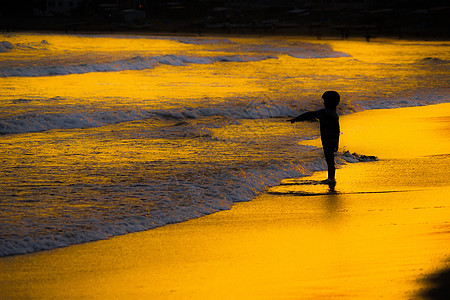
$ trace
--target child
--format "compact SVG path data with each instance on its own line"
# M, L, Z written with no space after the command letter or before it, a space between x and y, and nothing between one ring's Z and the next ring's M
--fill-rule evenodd
M306 112L289 121L293 123L300 121L319 119L320 123L320 131L324 154L328 168L328 183L335 183L335 168L334 153L338 150L339 136L340 135L339 118L336 112L336 108L340 101L340 97L338 93L334 91L326 91L322 96L325 108L315 111Z

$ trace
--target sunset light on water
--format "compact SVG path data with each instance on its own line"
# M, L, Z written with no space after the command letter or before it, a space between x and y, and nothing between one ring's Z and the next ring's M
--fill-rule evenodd
M300 299L304 298L409 299L426 286L420 280L444 267L448 256L448 181L449 43L380 39L368 43L364 40L322 40L288 37L171 37L17 34L3 34L0 39L0 134L0 221L1 289L9 298L20 298L20 291L31 298L89 298L93 295L124 298L145 297L156 299ZM285 121L302 112L321 108L323 91L338 90L342 100L337 109L341 120L341 143L337 158L337 193L327 194L327 185L311 185L312 195L300 196L305 189L299 184L307 174L318 182L326 177L317 121L292 125ZM379 161L350 164L356 157L344 155L345 150L363 155L377 155ZM39 274L25 272L31 264L42 270Z

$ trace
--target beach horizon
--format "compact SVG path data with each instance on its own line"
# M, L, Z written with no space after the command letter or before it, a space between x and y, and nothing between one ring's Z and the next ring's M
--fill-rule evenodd
M124 235L105 240L35 253L0 258L0 289L5 299L50 299L54 298L75 299L128 299L132 298L175 299L342 299L412 299L424 297L435 299L428 291L436 286L426 280L433 274L448 269L449 245L448 216L450 207L447 200L450 187L447 171L450 164L448 134L450 103L419 107L365 111L341 117L341 148L361 154L379 156L379 161L343 165L338 171L336 192L322 194L323 184L313 188L322 189L307 196L301 195L302 184L271 187L268 192L261 193L252 201L234 204L231 210L223 211L199 218L138 233ZM294 180L321 180L327 178L324 171ZM284 193L270 194L270 190L284 188Z

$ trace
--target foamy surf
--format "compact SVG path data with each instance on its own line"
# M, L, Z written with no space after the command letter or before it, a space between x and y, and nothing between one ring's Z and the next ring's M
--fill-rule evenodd
M40 66L20 67L0 68L0 77L29 77L52 76L59 76L75 74L83 74L93 72L115 72L131 70L137 71L151 69L161 64L175 66L184 66L188 64L211 64L217 62L248 62L275 58L271 56L247 56L235 55L227 56L205 57L194 57L169 55L158 57L150 57L146 58L137 56L128 59L96 64L82 64L74 65L52 66Z
M296 58L307 59L349 57L350 55L345 53L333 50L330 46L325 44L299 43L290 43L286 46L282 46L271 44L241 44L237 42L231 42L225 39L221 40L213 39L168 39L176 42L191 45L213 45L220 43L229 47L228 51L237 53L230 55L208 56L191 56L175 54L171 54L159 56L146 56L141 51L139 55L118 60L99 63L93 63L89 61L83 62L83 56L77 57L71 57L70 53L66 54L60 54L61 57L53 64L43 64L37 61L31 66L21 66L0 67L0 77L26 77L59 76L74 74L83 74L93 72L114 72L132 70L136 71L151 69L161 64L175 66L184 66L188 64L212 64L218 62L239 62L243 63L277 58L281 55L289 55ZM49 52L50 43L45 39L39 42L19 43L14 44L8 41L4 41L0 42L0 52L5 52L16 53L19 58L21 52L29 53L32 49L38 57L38 52ZM214 52L218 49L213 49L209 52ZM80 63L75 62L80 59Z
M262 100L249 102L246 106L238 105L233 100L214 106L204 106L164 109L150 109L130 110L126 109L120 110L100 110L92 111L81 108L77 111L64 112L26 113L0 119L0 134L12 134L37 132L58 129L68 129L96 127L151 118L180 120L195 119L214 116L225 117L232 119L267 119L281 117L292 117L299 113L296 102L286 103L268 103ZM355 101L350 106L346 103L342 103L338 110L343 114L369 109L381 109L428 105L445 103L450 100L445 94L439 93L427 94L397 99L381 99L369 102ZM15 102L25 103L34 101L32 100L20 99ZM305 106L303 110L317 108L314 106Z

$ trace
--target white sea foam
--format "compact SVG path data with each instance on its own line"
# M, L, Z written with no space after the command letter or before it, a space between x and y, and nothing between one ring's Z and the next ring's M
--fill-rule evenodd
M245 51L261 53L272 53L276 55L288 55L296 58L303 59L310 59L331 58L348 57L352 56L348 54L343 52L338 51L334 51L330 45L324 44L315 44L304 42L297 42L284 44L286 43L257 44L242 46Z
M188 108L180 108L168 110L155 110L154 112L158 115L165 118L182 119L196 119L201 117L216 116L222 116L234 119L261 119L287 116L294 115L297 113L294 108L286 104L258 102L251 102L244 106L234 105L231 103L225 103L219 106Z
M119 235L142 231L199 217L219 211L230 209L234 203L249 201L262 191L271 186L278 184L282 179L306 176L312 172L326 170L326 165L323 159L316 158L294 164L290 163L278 163L274 160L271 164L257 165L232 165L222 170L214 178L201 176L192 177L189 181L173 178L163 182L152 182L148 184L131 185L126 188L133 194L133 189L139 190L144 197L150 197L154 207L170 206L170 210L162 209L155 209L148 213L144 213L138 209L135 213L129 212L124 216L116 220L109 219L105 221L97 217L92 217L75 226L71 223L67 223L66 219L71 217L69 213L65 215L60 219L55 218L51 220L52 226L59 229L58 233L41 235L37 238L27 237L11 237L1 241L0 250L0 256L17 255L105 239ZM338 164L362 161L358 155L346 153L342 157L338 156L336 160ZM105 193L125 188L117 185L117 187L104 187ZM146 211L145 207L141 208Z
M297 111L288 105L272 103L272 104L253 102L245 106L236 106L231 103L226 103L219 106L186 108L178 108L159 110L117 110L111 111L107 110L85 111L58 113L31 113L0 119L0 134L9 134L35 132L57 129L66 129L96 127L125 122L145 119L151 117L180 120L189 119L195 119L212 116L221 116L233 119L262 119L295 115Z
M412 96L395 98L395 99L390 98L384 99L375 99L371 101L355 101L353 104L359 108L359 110L382 109L386 109L406 107L431 105L450 102L450 98L449 94L444 91L439 93L438 92L424 93L416 94Z
M42 50L47 50L47 46L49 45L48 41L44 40L40 41L42 42L21 43L14 44L8 41L1 41L0 44L0 53L5 52L7 52L19 50L25 51Z
M8 52L14 49L14 45L7 41L3 41L1 42L0 43L0 53Z
M237 105L232 101L213 106L186 107L167 109L141 110L105 110L69 112L63 113L32 113L17 115L7 118L0 119L0 134L10 134L36 132L57 129L66 129L96 127L144 119L152 117L177 120L194 119L213 116L220 116L232 119L264 119L290 116L295 116L299 113L296 109L295 102L288 104L283 104L274 102L270 103L253 101L244 106ZM445 93L428 93L394 99L378 99L371 101L356 102L351 103L351 110L347 103L340 104L340 113L350 113L356 111L372 109L382 109L429 105L450 102L450 97ZM304 103L303 109L315 109ZM20 102L26 102L31 100L20 99Z
M87 64L67 65L57 66L59 65L41 66L17 67L12 67L0 68L0 77L30 77L51 76L77 74L81 74L93 72L115 72L129 70L140 70L151 69L155 67L159 64L163 64L175 66L184 66L188 64L211 64L217 62L246 62L257 61L276 58L274 56L266 55L255 56L243 55L235 55L208 57L191 57L183 55L165 55L163 56L149 57L147 58L138 56L127 59L95 64Z
M186 38L176 40L181 43L200 45L218 44L223 45L231 45L236 47L240 51L263 53L269 53L273 55L278 55L282 54L289 55L296 58L306 59L323 58L352 57L348 54L343 52L333 50L331 46L327 44L322 44L303 42L291 42L287 43L281 41L264 44L240 44L237 42L230 41L229 39L208 39Z
M450 61L448 60L441 59L436 57L429 57L422 59L416 63L421 64L425 64L442 65L446 65L450 63Z
M116 72L130 70L140 70L151 69L161 64L176 66L184 66L188 64L210 64L218 62L241 62L241 63L271 59L275 59L282 55L289 55L296 58L303 59L333 58L342 57L350 57L346 53L335 51L328 44L316 44L301 42L277 45L276 43L266 44L238 44L225 39L223 40L199 39L179 39L178 42L193 44L214 44L214 42L218 42L231 45L230 53L245 53L204 57L200 56L173 55L153 56L149 57L141 56L136 56L124 59L98 63L87 63L56 65L41 65L0 68L0 77L25 77L58 76L74 74L81 74L93 72ZM40 42L15 44L6 41L0 42L0 52L6 52L16 50L30 51L31 50L46 50L49 44L45 39Z
M235 166L231 169L224 170L205 187L205 180L209 179L201 177L189 181L177 180L175 187L168 191L168 186L174 182L155 182L144 187L146 195L151 195L152 201L160 206L166 205L171 206L170 210L156 209L145 215L140 213L134 214L129 212L126 216L117 220L111 220L105 221L98 218L87 219L79 227L74 229L72 224L68 224L64 218L51 220L53 226L59 227L59 233L41 235L37 238L25 237L11 237L1 241L0 250L0 256L4 256L29 253L109 238L118 235L146 230L172 223L180 222L210 214L222 210L230 209L233 203L251 200L260 192L267 187L277 184L282 178L303 176L306 171L301 167L292 165L275 163L262 168L250 170L247 166ZM173 205L173 200L177 200L178 203L189 202L189 205ZM320 163L315 169L322 169L324 164ZM91 229L83 229L83 224L88 225ZM174 195L183 199L173 199ZM143 184L135 188L142 189Z
M225 39L221 39L213 38L215 39L207 38L202 39L200 38L177 38L176 40L181 43L187 44L200 45L206 45L225 44L236 44L236 43L224 38Z
M148 118L150 114L144 110L129 110L127 111L107 111L85 112L55 113L34 113L19 115L9 118L0 119L0 134L24 133L35 132L57 129L70 129L77 128L98 127L111 124Z

